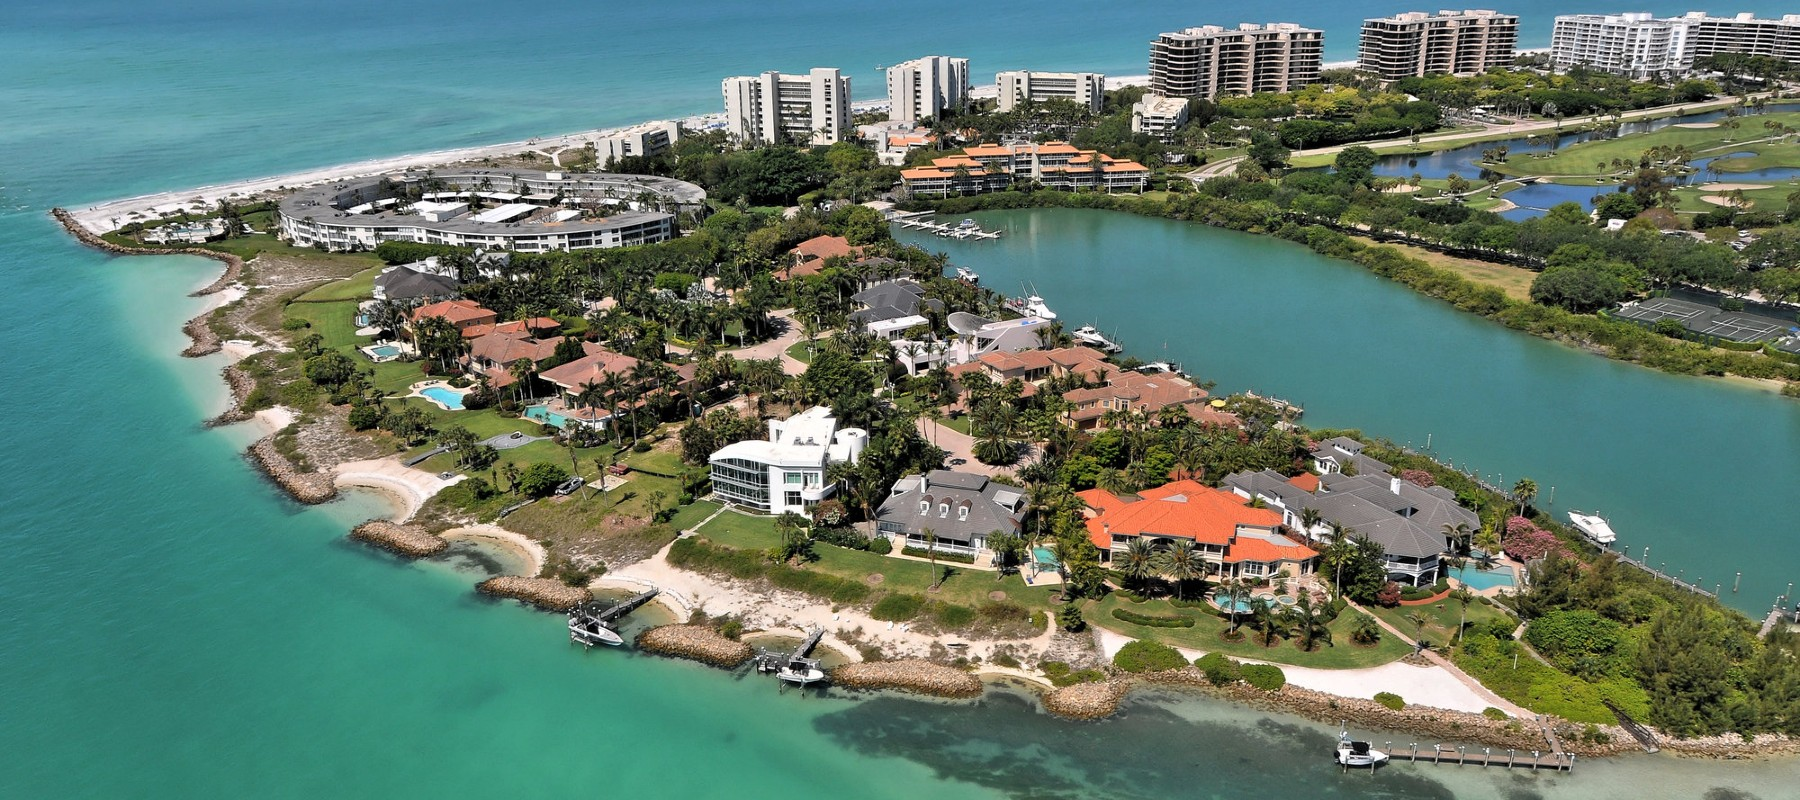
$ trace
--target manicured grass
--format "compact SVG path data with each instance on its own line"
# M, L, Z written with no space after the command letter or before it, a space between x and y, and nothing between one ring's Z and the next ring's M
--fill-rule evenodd
M311 303L293 303L286 306L286 317L306 320L312 327L298 335L303 336L308 332L317 333L322 337L324 346L328 348L342 348L347 354L351 354L349 349L373 340L369 337L355 336L356 327L354 323L357 306L356 301L346 301ZM352 354L367 364L367 358Z
M1517 157L1499 167L1509 174L1532 175L1587 175L1613 171L1610 163L1613 158L1625 159L1635 165L1641 155L1652 147L1682 145L1698 155L1720 154L1741 150L1755 150L1757 146L1740 144L1768 137L1771 132L1763 128L1764 121L1778 121L1790 126L1800 125L1800 112L1783 112L1750 115L1737 118L1739 127L1734 130L1726 126L1726 120L1719 120L1719 126L1708 128L1666 127L1656 131L1610 139L1588 141L1562 148L1552 154ZM1604 170L1597 168L1602 160L1610 165Z
M349 278L328 283L314 289L295 299L296 303L306 303L369 299L373 297L373 281L380 274L382 267L372 267Z
M1257 634L1245 624L1240 628L1244 635L1242 641L1228 642L1219 635L1229 628L1229 621L1197 609L1178 608L1163 598L1134 604L1115 592L1098 601L1090 601L1082 611L1088 623L1136 638L1153 640L1176 646L1211 652L1221 652L1234 657L1325 669L1349 669L1376 666L1397 660L1411 652L1411 648L1391 635L1385 635L1380 643L1373 647L1357 646L1350 640L1355 613L1348 609L1329 625L1335 647L1319 644L1314 652L1302 652L1292 641L1278 642L1275 647L1263 648ZM1125 622L1112 616L1111 611L1116 608L1151 616L1187 616L1196 619L1196 624L1190 628L1149 627Z
M1800 167L1800 143L1789 141L1777 143L1762 143L1745 147L1741 150L1756 153L1751 156L1715 159L1709 166L1718 169L1721 181L1729 181L1731 174L1778 167Z
M1787 207L1786 197L1800 187L1795 181L1765 184L1771 188L1744 190L1743 194L1747 204L1746 210L1771 210L1779 212ZM1721 207L1702 199L1709 196L1725 195L1729 190L1704 190L1697 188L1684 188L1674 191L1677 212L1700 213ZM1721 182L1730 182L1730 176L1721 176Z
M1415 639L1423 638L1434 646L1450 643L1453 639L1462 613L1461 605L1454 599L1446 599L1438 603L1422 606L1399 606L1392 608L1370 607L1370 611L1401 632ZM1467 621L1470 626L1482 625L1495 618L1506 616L1504 612L1487 604L1477 598L1471 601L1467 609ZM1423 629L1407 617L1417 613L1425 619Z
M803 339L796 342L785 351L787 355L804 364L810 364L813 356L813 349L821 344L817 342L810 343Z
M988 601L990 592L1003 591L1009 600L1031 609L1049 608L1050 588L1027 586L1019 576L1013 574L997 581L995 573L964 568L959 565L939 563L935 573L930 563L896 558L817 543L813 549L819 560L807 565L806 569L816 569L851 580L864 581L870 574L880 574L884 578L875 589L920 594L946 602L973 607ZM780 543L773 526L773 519L752 517L728 511L700 529L701 535L719 544L740 549L767 549ZM928 593L928 589L947 565L953 570L938 592Z
M668 523L677 530L687 530L692 528L720 509L720 504L711 501L697 500L689 505L678 507Z
M677 476L685 466L679 452L654 448L644 453L629 453L621 459L635 470L645 471L665 476Z

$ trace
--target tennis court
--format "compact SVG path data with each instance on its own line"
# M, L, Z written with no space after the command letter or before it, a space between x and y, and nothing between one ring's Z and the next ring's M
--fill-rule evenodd
M1764 318L1741 313L1727 312L1716 316L1702 328L1697 329L1700 334L1740 342L1755 342L1777 338L1786 334L1789 327Z
M1674 298L1650 298L1627 306L1614 313L1617 316L1653 325L1665 319L1672 319L1698 331L1690 322L1695 321L1705 321L1718 314L1718 309Z
M1687 329L1701 336L1738 342L1755 342L1781 338L1788 335L1794 324L1743 312L1724 312L1715 307L1670 297L1659 297L1628 304L1614 312L1615 317L1632 320L1651 327L1664 320L1674 320Z

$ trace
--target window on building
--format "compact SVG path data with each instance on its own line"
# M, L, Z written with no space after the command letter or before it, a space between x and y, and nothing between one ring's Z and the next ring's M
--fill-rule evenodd
M958 517L959 521L965 521L968 519L969 509L966 505L964 506L959 506L958 511Z
M940 518L948 518L949 508L948 503L940 503L939 508L939 514Z
M796 491L789 491L784 493L784 504L790 506L799 506L804 504L800 492Z
M929 515L930 505L929 501L921 500L919 504L919 513L922 515Z

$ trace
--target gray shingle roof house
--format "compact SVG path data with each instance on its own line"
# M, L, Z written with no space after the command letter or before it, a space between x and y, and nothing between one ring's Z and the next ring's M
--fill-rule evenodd
M914 281L901 279L874 283L850 298L863 308L849 315L849 322L854 325L865 325L874 322L922 314L927 309L940 311L944 308L941 301L924 298L925 289Z
M375 277L373 293L377 299L395 300L418 300L429 302L457 297L459 284L455 278L416 269L413 265L400 265Z
M1322 474L1341 472L1345 463L1354 463L1356 472L1360 474L1388 473L1392 468L1388 465L1370 456L1363 455L1364 444L1342 436L1320 441L1311 453L1314 462L1313 469Z
M876 517L878 533L902 546L925 548L928 543L923 531L929 528L936 534L938 551L978 556L988 550L988 536L996 531L1013 534L1020 532L1025 505L1024 491L1020 488L992 482L985 476L948 470L934 470L922 475L908 475L896 482L878 510Z

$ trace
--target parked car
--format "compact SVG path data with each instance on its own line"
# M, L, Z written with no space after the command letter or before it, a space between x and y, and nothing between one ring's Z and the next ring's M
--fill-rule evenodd
M555 494L559 496L565 496L573 493L583 486L585 482L583 478L577 476L571 478L563 483L555 490Z

